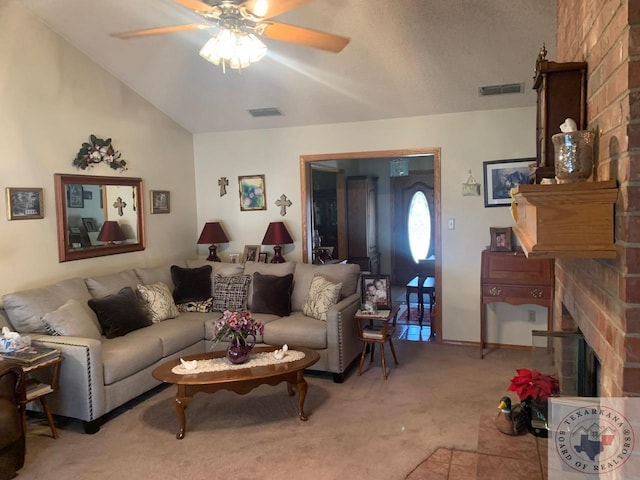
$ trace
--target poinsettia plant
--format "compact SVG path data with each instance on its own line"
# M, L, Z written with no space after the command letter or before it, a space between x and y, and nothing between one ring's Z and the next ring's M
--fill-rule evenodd
M253 318L251 312L247 310L242 312L225 310L221 318L215 323L215 339L217 343L224 339L228 339L233 343L239 345L244 345L247 341L248 337L253 336L255 342L255 337L259 334L263 334L264 330L263 324Z
M530 398L539 402L546 402L550 396L559 392L559 383L555 375L551 374L544 374L534 369L517 369L517 375L512 378L508 391L514 391L519 397L522 402Z
M92 134L90 137L90 142L83 143L76 157L73 162L73 165L80 169L92 168L95 164L103 162L110 166L113 169L122 171L126 170L126 161L120 158L122 154L113 147L111 138L101 139Z

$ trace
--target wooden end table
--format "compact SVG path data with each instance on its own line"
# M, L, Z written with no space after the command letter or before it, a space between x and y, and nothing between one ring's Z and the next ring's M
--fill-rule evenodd
M192 400L195 394L201 392L214 393L220 390L229 390L242 395L246 394L260 385L265 384L274 386L286 380L288 395L293 396L298 390L298 416L303 422L308 419L303 409L308 387L307 383L303 376L303 370L316 363L319 359L319 355L316 351L302 347L290 347L305 354L304 358L291 362L249 368L189 374L177 374L172 372L172 368L180 364L180 359L170 360L156 368L152 373L153 377L160 381L177 385L177 390L174 405L180 424L180 429L176 435L176 439L183 439L186 432L186 421L185 410ZM183 357L185 361L210 359L224 357L226 352L209 352ZM281 346L256 347L253 352L267 352L282 348Z
M26 435L26 404L35 400L39 400L46 417L54 439L58 438L57 431L52 416L45 400L45 396L54 392L57 387L60 365L65 358L60 354L58 357L32 365L21 365L23 371L27 374L26 387L26 398L22 408L22 414L23 430ZM42 381L32 377L30 374L45 369L50 369L48 380Z
M357 311L354 317L358 323L359 335L363 345L359 367L358 375L361 375L365 357L367 352L368 347L371 351L370 365L373 361L376 344L380 344L382 366L384 379L387 379L386 361L384 349L384 344L388 342L396 365L398 365L398 361L392 339L395 329L396 319L400 306L396 306L387 311L378 310L375 316Z

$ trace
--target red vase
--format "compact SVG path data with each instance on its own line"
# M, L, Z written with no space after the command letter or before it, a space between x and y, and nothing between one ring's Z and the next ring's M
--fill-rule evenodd
M253 341L249 343L246 339L240 338L234 339L227 349L226 353L226 357L231 363L236 364L241 364L247 361L250 357L251 352L255 344L255 337L251 336L253 337Z

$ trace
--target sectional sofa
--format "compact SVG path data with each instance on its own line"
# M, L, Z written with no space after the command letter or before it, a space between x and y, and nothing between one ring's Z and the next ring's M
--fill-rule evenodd
M3 314L0 318L0 326L7 325L14 330L30 336L34 342L60 349L65 359L61 366L58 388L47 400L52 413L81 420L87 433L98 432L103 415L158 385L151 373L157 366L169 360L214 349L224 349L225 345L215 342L215 322L229 301L243 301L239 296L245 295L245 305L264 326L264 334L257 342L273 345L303 346L317 350L321 358L311 369L332 374L335 382L342 382L345 370L362 350L353 316L360 304L359 267L352 264L316 265L294 262L271 264L249 262L245 264L211 263L195 259L158 267L131 269L112 274L90 278L74 278L41 288L2 295ZM180 313L174 311L175 304L164 305L174 318L152 319L130 330L131 324L120 325L118 316L129 318L134 308L119 301L133 290L143 304L142 292L150 293L147 287L163 285L182 301ZM309 289L317 290L318 280L330 286L337 296L327 304L324 316L310 308ZM209 304L191 296L189 289L202 290L203 283L208 286L211 297ZM104 313L116 300L120 302L115 311ZM210 287L203 277L203 271L210 279Z

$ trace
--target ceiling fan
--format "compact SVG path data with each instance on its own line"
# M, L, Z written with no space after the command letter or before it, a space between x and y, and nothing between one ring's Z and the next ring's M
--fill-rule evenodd
M223 71L228 64L231 68L242 69L266 55L266 47L256 36L262 36L267 38L301 45L336 53L340 52L350 42L349 38L273 21L272 18L310 2L310 0L172 0L176 3L192 10L204 18L206 22L195 23L164 27L158 27L111 34L111 36L122 39L130 39L176 32L219 28L219 34L211 38L199 51L202 57L217 65L222 63Z

